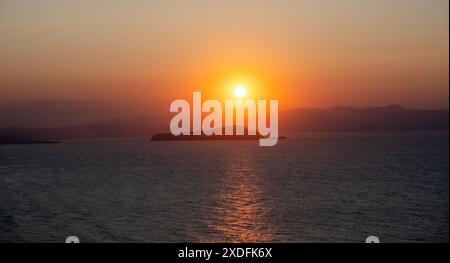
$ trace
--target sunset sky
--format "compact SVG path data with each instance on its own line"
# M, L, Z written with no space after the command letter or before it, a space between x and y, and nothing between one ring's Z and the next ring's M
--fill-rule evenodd
M0 0L0 102L39 100L64 100L148 105L149 113L167 112L171 101L178 98L189 98L194 90L199 90L207 97L221 99L233 96L233 85L248 85L248 97L280 99L280 108L347 106L381 106L395 103L410 108L448 108L449 84L449 20L449 2L445 0L233 0L224 1L204 0L119 1L112 0Z

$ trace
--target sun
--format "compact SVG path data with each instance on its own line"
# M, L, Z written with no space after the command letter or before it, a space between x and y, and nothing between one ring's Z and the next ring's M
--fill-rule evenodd
M239 86L235 86L234 90L234 94L236 97L243 98L247 93L246 87L242 85L237 85Z

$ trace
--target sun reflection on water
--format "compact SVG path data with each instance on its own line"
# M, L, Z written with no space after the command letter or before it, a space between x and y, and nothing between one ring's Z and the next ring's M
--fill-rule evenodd
M264 205L263 200L264 192L258 183L258 177L255 172L253 162L247 158L241 153L238 159L231 162L222 179L222 186L219 191L216 198L217 204L213 212L212 221L207 225L215 232L216 240L209 240L216 242L268 242L272 241L272 228L267 219L270 208Z

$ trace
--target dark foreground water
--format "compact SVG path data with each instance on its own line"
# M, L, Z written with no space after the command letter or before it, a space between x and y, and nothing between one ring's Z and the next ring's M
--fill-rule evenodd
M82 242L237 242L243 241L304 242L363 242L368 235L376 235L384 242L449 242L449 195L449 151L448 132L410 132L406 133L335 133L291 135L274 147L258 147L256 141L238 142L150 142L148 138L107 139L64 142L60 144L36 145L0 145L0 242L63 242L68 235L77 235Z

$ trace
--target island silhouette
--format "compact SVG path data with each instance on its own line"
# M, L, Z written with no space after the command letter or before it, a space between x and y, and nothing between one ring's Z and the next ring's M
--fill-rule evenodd
M203 134L201 135L180 135L176 136L170 133L157 133L151 137L152 142L153 141L206 141L229 140L258 140L265 137L259 135L212 135L208 136Z
M151 138L152 141L207 141L228 140L258 140L266 137L254 131L255 135L250 135L247 127L244 127L244 135L236 135L235 132L231 135L225 135L225 126L222 129L222 135L206 135L203 133L200 135L194 135L192 131L189 135L174 135L171 133L160 133L154 134ZM233 126L233 131L237 130L237 126ZM283 139L287 137L284 136L280 136L279 139Z

